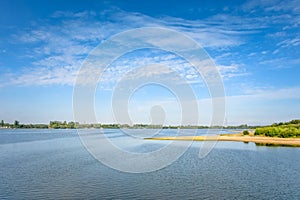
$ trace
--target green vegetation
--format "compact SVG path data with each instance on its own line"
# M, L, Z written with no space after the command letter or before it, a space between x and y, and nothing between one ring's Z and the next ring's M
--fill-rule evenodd
M14 125L14 128L19 128L20 126L19 121L15 120L14 123L13 127Z
M32 128L39 129L47 129L48 127L48 125L46 124L21 124L17 127L12 127L15 128L21 128L25 129L27 128L31 128L34 129Z
M81 129L90 128L101 129L99 128L110 129L128 128L135 129L187 129L200 129L211 128L208 126L194 126L190 125L184 126L164 126L160 125L138 124L131 125L125 124L102 124L98 123L90 124L81 124L77 122L56 121L52 121L51 120L49 124L20 124L20 122L16 120L15 120L13 124L5 123L2 119L0 123L0 128L30 128L49 129L47 128L54 129L74 129L76 128ZM210 127L213 128L222 128L221 126L217 126L215 127Z
M230 129L243 129L254 128L256 127L251 126L246 125L248 124L241 124L243 125L235 126L228 126L225 128Z
M249 135L249 131L248 130L244 130L243 133L243 135Z
M269 126L264 127L256 128L254 135L256 135L272 137L289 138L294 137L300 137L300 120L291 120L293 121L282 123L284 122L276 123L275 123Z
M48 129L72 129L79 128L77 129L93 128L98 129L102 128L107 129L117 129L121 128L142 129L162 129L160 128L167 129L205 129L209 128L226 129L248 129L255 128L254 135L259 136L264 136L285 138L296 137L300 137L300 120L293 120L289 122L285 122L275 123L269 126L261 127L249 126L245 124L237 126L226 126L228 127L216 126L211 127L205 126L195 126L191 125L181 126L164 126L160 125L138 124L131 125L125 124L102 124L98 123L90 124L81 124L77 122L57 121L52 121L48 124L21 124L17 119L11 124L4 122L4 120L0 120L0 128L20 128L27 129L25 128ZM250 134L248 130L244 130L242 135L252 135L253 133Z
M24 129L29 128L44 129L49 127L48 126L47 124L19 124L21 123L17 120L15 120L13 124L5 123L4 120L1 120L0 124L0 128L20 128Z
M74 122L69 122L67 123L66 121L62 122L58 121L50 121L49 128L58 129L75 129L77 124Z

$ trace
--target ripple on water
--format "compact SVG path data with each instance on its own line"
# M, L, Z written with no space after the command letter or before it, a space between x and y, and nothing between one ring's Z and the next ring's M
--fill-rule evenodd
M6 141L11 134L28 134L29 139L23 141L21 136L18 142L8 142L0 145L0 199L300 199L300 192L298 188L300 184L300 148L276 147L256 147L256 145L231 142L219 142L208 156L203 159L198 158L199 149L201 142L196 143L179 159L171 165L155 172L142 174L133 174L123 173L109 168L96 161L83 147L76 133L61 130L56 132L38 131L19 133L0 133L0 141L4 135ZM159 141L149 141L149 143L133 144L126 143L126 148L136 151L144 152L157 148L166 143ZM117 130L110 130L109 135L123 135ZM122 141L122 137L110 138L118 142ZM16 136L12 136L11 141Z

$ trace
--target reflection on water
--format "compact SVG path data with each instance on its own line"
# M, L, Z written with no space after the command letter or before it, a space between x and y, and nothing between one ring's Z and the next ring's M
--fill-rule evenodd
M183 156L171 165L161 170L155 172L142 174L130 174L117 171L104 166L92 157L84 148L74 130L0 130L0 199L36 199L45 198L76 199L168 199L172 198L185 199L294 199L300 199L299 187L300 183L300 148L256 146L252 143L232 142L218 142L215 149L204 159L198 159L199 149L204 142L195 142ZM171 141L152 141L138 140L134 144L129 142L128 137L118 130L105 130L105 134L117 145L127 150L135 152L148 152L161 148ZM162 130L161 136L174 134L174 130ZM98 134L99 130L86 130L86 132ZM202 134L204 130L200 130L198 134ZM136 130L142 132L148 130Z

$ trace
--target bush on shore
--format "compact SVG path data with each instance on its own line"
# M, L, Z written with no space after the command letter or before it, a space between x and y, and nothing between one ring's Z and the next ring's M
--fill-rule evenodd
M244 130L243 133L243 135L249 135L249 131L248 130Z
M254 135L259 135L271 137L289 138L292 137L300 137L300 120L292 120L292 121L284 123L272 124L274 125L264 127L256 128Z

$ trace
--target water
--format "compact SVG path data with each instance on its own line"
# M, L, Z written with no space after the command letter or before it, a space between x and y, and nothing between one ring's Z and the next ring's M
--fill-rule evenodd
M105 166L93 158L83 147L75 130L0 130L0 199L300 199L300 148L282 147L270 147L256 146L252 143L228 142L219 142L205 159L198 159L199 148L203 142L195 142L181 158L166 168L151 173L135 174L124 173L112 169ZM126 148L143 152L158 148L170 141L144 141L137 144L123 144ZM127 138L118 130L104 130L117 143ZM163 135L173 135L175 130L164 130ZM96 132L100 130L85 130L89 132ZM148 130L136 130L142 133ZM202 130L197 134L202 134Z

